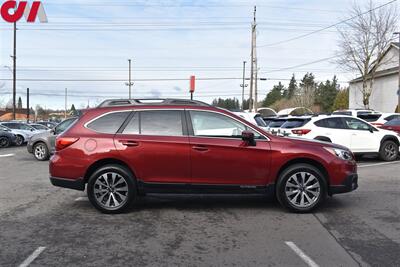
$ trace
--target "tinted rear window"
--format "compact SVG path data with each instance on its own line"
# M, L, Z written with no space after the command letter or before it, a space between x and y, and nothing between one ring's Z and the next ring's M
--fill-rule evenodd
M131 112L113 112L115 113L110 113L103 116L95 120L87 125L88 128L101 133L115 134L119 129L127 118L130 113Z
M358 117L368 122L374 122L378 120L382 115L380 114L358 114Z
M400 115L390 115L390 116L383 118L387 121L390 121L394 119L399 119L400 117Z
M385 123L384 125L387 126L400 126L400 119L394 119L392 120L391 120Z
M258 126L265 127L267 126L265 122L264 121L261 116L257 115L259 116L255 116L254 118Z
M268 126L271 127L280 127L287 121L285 120L277 120L279 121L274 121L269 124Z
M350 116L353 114L351 112L343 111L336 111L338 112L333 112L334 115L345 115Z
M291 119L287 121L280 127L283 128L289 129L294 128L298 128L304 126L308 121L309 123L310 119Z

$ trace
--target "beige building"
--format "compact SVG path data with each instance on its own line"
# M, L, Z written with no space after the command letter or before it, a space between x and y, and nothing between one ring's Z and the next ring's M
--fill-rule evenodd
M370 108L378 111L390 113L395 112L398 102L398 97L397 93L399 89L399 43L393 43L388 49L382 61L383 63L377 70L372 93L370 100ZM349 89L349 106L351 109L364 108L362 97L362 78L356 78L350 82Z

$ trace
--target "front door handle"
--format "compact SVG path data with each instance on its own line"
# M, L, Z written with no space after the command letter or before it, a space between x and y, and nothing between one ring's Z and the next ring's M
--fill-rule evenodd
M135 147L139 146L139 143L135 141L127 140L121 140L119 141L122 145L130 147Z
M198 151L205 152L209 150L206 146L198 145L196 145L192 147L193 149Z

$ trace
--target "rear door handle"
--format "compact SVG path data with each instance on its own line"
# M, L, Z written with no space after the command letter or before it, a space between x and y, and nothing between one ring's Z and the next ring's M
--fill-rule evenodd
M198 151L205 152L209 150L206 146L198 145L196 145L192 147L193 149Z
M121 140L119 141L122 145L130 147L135 147L139 146L139 143L135 141L127 140Z

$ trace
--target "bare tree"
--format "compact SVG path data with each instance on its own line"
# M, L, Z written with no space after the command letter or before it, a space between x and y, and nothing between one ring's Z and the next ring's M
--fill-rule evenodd
M378 68L387 62L383 60L385 52L393 40L393 34L398 26L398 13L395 5L389 5L378 9L371 0L368 3L361 6L355 2L350 10L350 16L355 19L350 20L343 26L338 28L341 38L339 42L339 50L337 54L338 58L337 63L343 68L349 70L358 72L362 78L362 86L361 91L363 98L363 104L365 108L369 108L369 103L370 97L373 91L375 74Z

